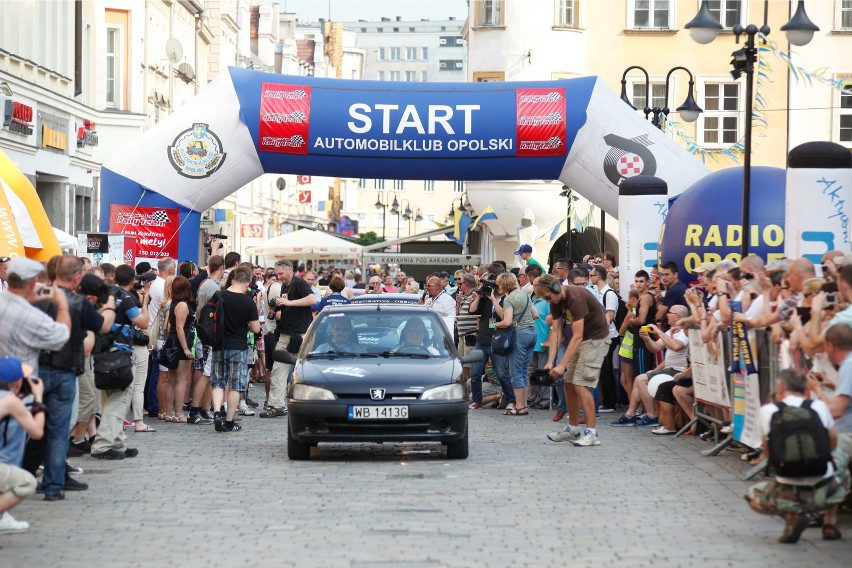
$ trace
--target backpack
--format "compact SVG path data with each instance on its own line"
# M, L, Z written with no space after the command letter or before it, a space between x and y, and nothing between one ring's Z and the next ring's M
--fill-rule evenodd
M200 310L196 330L197 334L202 343L215 349L221 349L224 337L224 308L220 292L215 292L207 301Z
M617 307L615 312L614 321L615 326L616 330L619 330L627 314L628 310L627 306L625 302L619 294L614 289L610 288L607 292L611 292L615 294L617 299ZM604 298L604 302L607 300Z
M778 476L794 478L798 477L821 476L825 474L832 459L828 432L817 413L811 407L812 400L805 400L801 407L790 406L780 402L776 403L778 409L771 418L768 440L769 450L769 464Z

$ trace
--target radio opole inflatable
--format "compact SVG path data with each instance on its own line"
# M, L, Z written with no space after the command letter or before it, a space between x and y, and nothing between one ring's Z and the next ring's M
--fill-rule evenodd
M681 278L687 281L693 279L689 274L702 262L718 262L724 259L740 260L743 168L731 168L711 174L692 185L672 203L660 234L659 262L675 261L679 266ZM749 251L767 260L784 257L785 171L779 168L765 167L752 167Z

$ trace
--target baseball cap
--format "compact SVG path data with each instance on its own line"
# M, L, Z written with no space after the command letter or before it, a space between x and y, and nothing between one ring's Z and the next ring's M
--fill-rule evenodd
M85 274L82 279L79 286L79 292L84 295L88 295L99 296L109 291L103 280L99 277L93 274Z
M702 274L714 269L715 267L715 263L709 262L703 262L692 271L696 274Z
M532 253L532 249L531 245L527 244L526 244L519 246L519 249L514 252L515 255L519 255L525 253Z
M17 357L4 357L0 359L0 383L9 383L14 382L24 377L28 377L33 371L32 367L22 363Z
M14 274L23 280L29 280L36 277L45 272L44 266L39 262L23 257L18 257L10 260L7 269L7 274Z
M144 261L139 263L138 263L135 268L137 276L148 272L152 269L150 263Z

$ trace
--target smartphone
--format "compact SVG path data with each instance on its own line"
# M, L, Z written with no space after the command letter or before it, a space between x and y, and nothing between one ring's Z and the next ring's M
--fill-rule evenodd
M41 297L47 298L51 298L54 294L54 288L51 286L44 286L37 291L37 295Z
M837 304L838 302L838 297L836 293L828 293L825 298L825 304L830 305Z
M640 329L641 332L650 333L652 333L652 330L650 326L641 326Z

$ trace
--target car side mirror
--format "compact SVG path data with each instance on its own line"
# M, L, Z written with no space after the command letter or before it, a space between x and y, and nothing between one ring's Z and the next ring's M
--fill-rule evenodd
M275 350L273 353L273 360L276 362L292 365L295 363L295 359L291 353L285 350Z
M466 352L460 359L462 364L467 364L472 363L481 362L485 360L485 355L484 351L478 349L474 349Z

